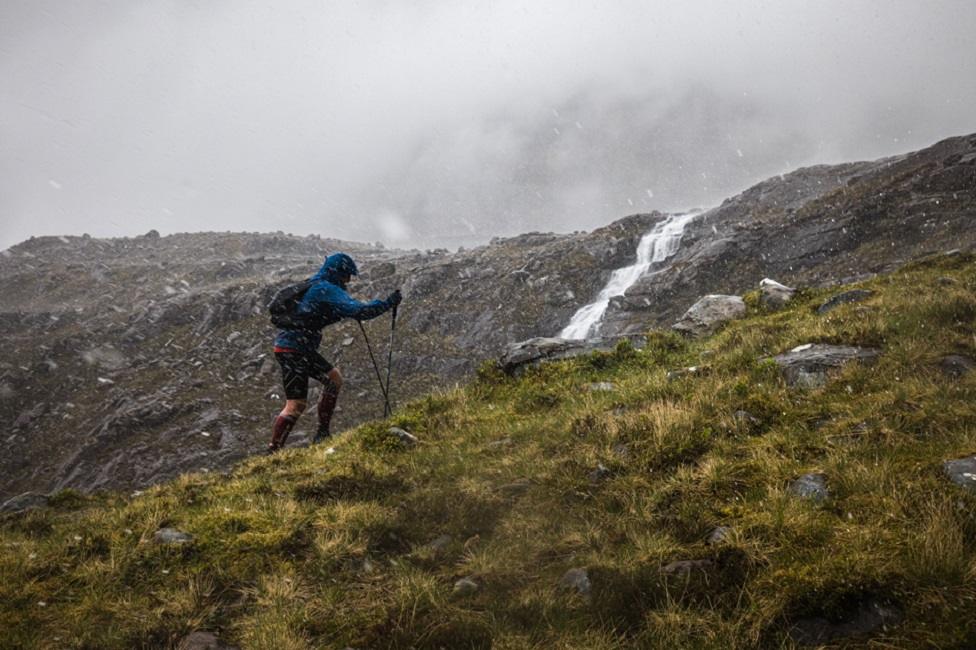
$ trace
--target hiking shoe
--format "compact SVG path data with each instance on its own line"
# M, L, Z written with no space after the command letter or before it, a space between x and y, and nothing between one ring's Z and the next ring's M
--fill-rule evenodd
M270 456L279 451L283 447L269 444L264 451L264 455Z
M316 433L312 440L310 444L315 445L320 443L326 440L331 437L331 433Z

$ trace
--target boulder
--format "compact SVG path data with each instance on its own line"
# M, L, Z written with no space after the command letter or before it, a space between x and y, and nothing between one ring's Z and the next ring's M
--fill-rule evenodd
M943 463L943 467L944 471L950 480L954 483L969 490L976 491L976 456L970 456L964 458L952 460L948 460Z
M787 353L772 358L782 370L784 377L789 385L804 388L817 388L826 384L828 371L841 367L852 360L871 364L881 352L875 349L852 346L841 346L821 344L806 344L797 347Z
M959 379L973 370L976 366L976 361L968 357L960 355L947 355L940 360L939 367L943 374L952 379Z
M478 583L469 577L465 577L456 581L453 588L453 594L460 596L466 596L471 595L478 591L479 587Z
M203 631L197 631L192 633L183 639L178 646L178 650L237 650L237 646L229 646L222 643L217 636L212 633Z
M718 526L712 530L706 538L706 544L713 546L717 546L725 543L729 541L733 533L732 528L725 526Z
M46 507L49 502L49 497L44 494L33 492L27 492L11 498L4 502L0 507L0 512L19 512L33 509Z
M803 618L794 623L789 633L794 642L802 646L820 646L845 638L870 634L898 624L903 619L903 613L898 606L875 598L870 598L858 604L856 609L839 621L833 621L821 616Z
M709 559L700 559L696 560L680 560L671 562L661 568L661 573L665 575L687 575L695 571L706 571L714 566L714 562Z
M672 326L673 329L687 335L697 337L704 336L714 333L723 324L745 314L746 310L745 304L741 297L728 295L706 295L685 312L679 321Z
M796 289L788 287L768 278L764 278L760 283L760 301L766 308L774 310L784 307L795 295Z
M818 502L825 500L829 494L826 482L826 475L822 473L809 473L801 476L790 484L790 492L799 497L808 499Z
M612 351L622 338L627 338L633 342L639 347L642 339L635 340L630 337L600 338L582 340L566 339L555 337L537 337L509 345L499 360L502 367L505 372L513 375L517 374L527 366L534 365L547 361L566 359L591 353L597 351Z
M388 432L397 438L402 445L407 446L413 446L420 442L418 438L409 432L399 427L391 427Z
M559 582L559 588L566 590L573 591L584 597L589 597L592 590L592 585L585 568L574 568L567 571L562 577Z
M830 298L818 307L817 314L825 314L844 304L851 303L860 302L872 296L875 292L868 290L856 289L843 292Z

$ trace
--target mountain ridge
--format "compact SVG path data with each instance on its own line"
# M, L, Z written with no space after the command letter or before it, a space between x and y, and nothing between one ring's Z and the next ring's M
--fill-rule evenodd
M405 295L394 365L394 399L406 399L468 379L484 360L498 357L512 342L557 333L580 306L596 295L614 269L632 262L638 240L663 214L634 214L586 234L527 233L465 251L403 251L310 236L203 233L102 240L80 237L39 237L3 251L0 326L8 344L0 353L0 416L14 424L5 444L18 452L0 459L0 497L31 489L141 487L194 469L223 470L261 447L280 397L276 369L268 351L273 333L262 310L275 287L313 272L326 254L342 247L360 260L364 275L353 293L368 298L402 286ZM609 305L601 335L632 335L672 322L703 293L742 293L766 276L797 286L820 286L888 270L933 250L972 247L976 180L976 134L947 139L921 151L875 161L805 168L757 184L692 221L676 254ZM353 323L328 329L323 354L341 364L347 381L335 423L342 430L382 411L367 355ZM366 325L372 339L386 341L385 322ZM293 441L307 439L306 423L299 423Z

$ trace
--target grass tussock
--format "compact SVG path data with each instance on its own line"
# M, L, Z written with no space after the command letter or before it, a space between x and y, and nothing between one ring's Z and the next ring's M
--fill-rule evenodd
M945 354L976 356L976 262L964 255L929 260L858 285L874 294L820 316L815 309L836 290L804 290L784 311L768 312L750 295L746 317L705 340L688 340L670 332L651 332L643 350L623 344L613 351L535 368L516 379L485 363L472 384L416 400L388 419L338 435L332 452L319 447L248 460L226 475L187 475L138 495L58 493L49 507L0 519L0 645L7 647L134 648L175 647L190 631L207 630L242 648L786 648L797 645L794 629L815 619L843 627L874 598L898 608L898 622L830 642L853 647L966 647L976 639L976 495L946 480L942 461L976 453L976 376L948 377L938 366ZM790 389L770 358L804 343L877 346L883 353L873 366L845 366L820 389ZM825 475L830 496L819 503L791 493L791 482L806 472ZM155 544L154 533L167 526L193 534L189 545ZM590 586L585 592L560 584L568 569L585 568ZM422 443L406 449L387 431L392 424L413 431ZM454 592L461 577L478 584L471 592ZM668 378L668 371L693 366L700 370ZM591 390L594 382L611 382L614 390Z

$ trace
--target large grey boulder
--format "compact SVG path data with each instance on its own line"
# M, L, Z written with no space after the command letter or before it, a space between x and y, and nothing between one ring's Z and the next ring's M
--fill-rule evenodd
M784 377L789 385L804 388L817 388L826 384L828 371L841 367L847 363L854 361L873 363L881 352L876 349L851 346L842 346L822 344L806 344L797 347L787 353L776 356L772 358L782 370Z
M714 332L723 324L745 314L746 310L745 304L741 297L728 295L706 295L694 304L671 328L677 331L695 337L705 336Z
M769 278L765 278L760 283L760 302L769 309L779 309L785 306L795 295L796 289L789 287Z
M608 351L613 350L619 341L626 338L638 347L642 345L643 338L637 337L598 338L582 340L565 339L556 337L536 337L513 344L507 347L499 360L504 372L511 374L517 374L527 366L534 365L547 361L552 361L571 358L598 351Z
M0 506L0 512L18 512L45 507L49 504L49 497L43 494L34 492L27 492L9 499Z

